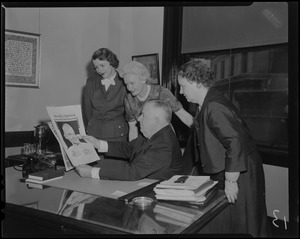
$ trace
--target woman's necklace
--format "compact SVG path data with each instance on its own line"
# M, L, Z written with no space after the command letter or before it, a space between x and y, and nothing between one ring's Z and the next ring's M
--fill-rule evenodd
M151 86L150 85L146 85L147 89L147 91L145 95L141 97L138 95L137 94L137 98L141 101L145 101L148 97L150 92Z

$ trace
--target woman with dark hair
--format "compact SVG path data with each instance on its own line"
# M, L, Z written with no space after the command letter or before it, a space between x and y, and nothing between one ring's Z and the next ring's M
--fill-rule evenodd
M210 176L212 180L218 181L217 187L224 190L230 204L230 211L231 233L248 234L254 237L265 237L270 235L267 216L265 197L265 179L262 161L249 129L237 108L213 87L215 80L214 74L209 67L199 60L192 60L182 65L179 70L178 77L178 82L180 86L180 93L184 95L188 102L197 103L198 109L194 121L194 131L195 136L194 141L189 142L194 145L195 154L195 161L201 162L198 170Z
M119 67L119 60L113 52L106 48L101 48L94 52L92 59L92 63L97 73L98 74L87 79L86 83L84 99L85 103L84 106L85 106L84 110L87 121L86 131L88 135L91 135L102 140L119 141L128 141L128 124L124 117L124 98L127 92L123 81L116 69Z

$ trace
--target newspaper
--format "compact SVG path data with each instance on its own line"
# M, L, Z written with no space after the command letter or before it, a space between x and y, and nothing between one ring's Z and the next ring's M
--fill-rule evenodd
M53 126L52 122L47 122L49 126L49 127L53 133L59 143L60 148L63 160L65 166L65 170L68 171L74 168L74 167L71 162L67 155L65 150L64 149L57 133Z
M79 165L86 164L96 161L100 159L95 149L91 143L86 141L81 136L86 135L82 117L81 106L79 105L69 105L71 106L51 107L46 107L53 127L49 125L62 147L71 163L74 168ZM67 170L67 163L65 163L66 168Z

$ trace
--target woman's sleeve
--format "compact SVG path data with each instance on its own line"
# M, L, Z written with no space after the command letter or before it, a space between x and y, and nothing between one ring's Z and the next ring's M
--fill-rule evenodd
M125 118L127 122L130 122L135 121L135 118L132 112L132 111L127 95L126 95L124 99L125 114Z
M214 102L209 104L207 114L209 124L208 125L213 134L220 140L220 142L226 150L225 157L225 171L230 172L238 172L245 171L247 168L248 148L248 144L251 144L249 133L238 113L225 105L221 103Z
M176 112L182 108L183 108L182 104L179 101L171 92L171 91L166 88L162 87L160 94L160 99L163 100L169 104L172 109L173 112Z

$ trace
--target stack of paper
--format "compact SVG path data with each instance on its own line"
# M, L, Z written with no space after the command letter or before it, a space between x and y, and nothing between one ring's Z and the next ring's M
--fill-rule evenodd
M189 208L183 206L173 205L175 204L161 203L161 202L157 204L156 205L154 209L154 213L156 213L155 218L160 221L173 224L178 226L187 227L197 219L202 213L201 211Z
M213 189L218 182L211 180L209 176L193 176L175 175L170 179L162 182L154 187L155 197L159 200L185 201L193 202L198 203L205 201L207 197L207 193L211 191L212 187Z

